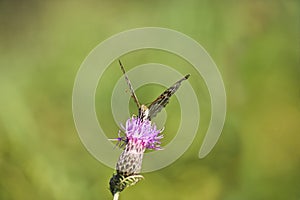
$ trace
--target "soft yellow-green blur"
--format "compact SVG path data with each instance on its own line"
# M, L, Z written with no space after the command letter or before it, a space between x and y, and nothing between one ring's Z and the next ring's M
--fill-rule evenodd
M99 162L90 155L81 143L76 131L72 116L72 88L77 71L86 56L97 44L116 33L136 27L156 26L174 29L184 33L198 41L209 53L216 63L223 77L227 94L227 117L222 135L213 151L204 159L198 159L198 153L210 116L210 107L209 95L203 81L187 63L181 59L165 52L150 50L130 53L121 58L128 70L136 65L148 62L157 62L172 66L180 71L183 65L187 66L183 72L189 71L192 75L189 81L193 86L201 104L201 124L198 135L186 153L172 165L155 172L144 174L145 180L121 193L121 200L131 199L194 200L286 200L300 200L300 30L300 2L295 0L279 1L196 1L75 1L11 1L5 0L0 2L0 200L93 200L112 199L107 185L113 171ZM106 71L96 96L97 115L109 137L116 137L118 128L112 117L109 98L115 83L122 75L116 62ZM166 125L164 145L173 138L180 115L178 101L174 97L167 109L169 120ZM142 102L149 103L163 88L149 85L136 91ZM135 112L133 101L129 108Z

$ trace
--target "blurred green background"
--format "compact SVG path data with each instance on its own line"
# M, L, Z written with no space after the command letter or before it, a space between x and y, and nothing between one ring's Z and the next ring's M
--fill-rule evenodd
M227 94L227 118L222 135L213 151L203 159L198 159L198 151L209 121L209 96L200 76L195 74L191 66L183 69L191 72L192 76L190 80L202 104L203 112L198 136L185 154L170 166L155 172L144 174L146 179L135 186L122 192L121 199L176 199L231 200L300 199L300 36L300 2L295 0L279 1L248 0L242 1L108 1L40 1L36 0L20 1L0 0L0 7L0 170L0 200L39 199L49 200L112 199L107 185L113 171L99 162L90 155L81 143L76 131L72 116L72 87L78 69L86 56L97 44L116 33L136 27L157 26L174 29L184 33L198 41L209 53L216 63L223 77ZM98 117L104 120L105 130L110 133L110 137L116 136L118 128L112 118L109 98L115 83L121 76L118 65L114 64L107 69L106 74L99 82L106 85L98 90L96 96ZM147 50L131 53L121 58L128 68L147 62L157 62L170 65L179 70L187 64L176 56L156 51ZM172 138L176 127L169 126L179 118L178 103L175 97L167 108L168 116L175 116L168 119L165 132L165 144ZM150 101L163 89L157 86L148 93L149 85L137 90L143 102ZM134 113L132 101L130 106Z

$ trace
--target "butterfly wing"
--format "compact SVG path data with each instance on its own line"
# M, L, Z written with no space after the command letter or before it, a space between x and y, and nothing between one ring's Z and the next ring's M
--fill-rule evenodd
M150 104L149 109L149 117L148 115L149 120L150 120L156 116L169 102L170 97L177 91L180 86L182 81L186 80L189 78L190 74L187 74L187 75L178 81L166 90L155 100Z
M135 104L136 102L137 107L140 108L140 104L136 95L133 88L131 83L122 64L120 60L118 60L119 62L119 64L124 75L126 81L131 93L132 99L133 97Z

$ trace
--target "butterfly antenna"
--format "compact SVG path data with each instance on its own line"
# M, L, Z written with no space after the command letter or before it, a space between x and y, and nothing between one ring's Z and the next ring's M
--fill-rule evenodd
M125 79L127 83L131 93L131 97L135 100L134 101L138 107L139 108L140 108L140 104L136 95L129 79L123 66L120 60L118 60L122 71L125 77Z

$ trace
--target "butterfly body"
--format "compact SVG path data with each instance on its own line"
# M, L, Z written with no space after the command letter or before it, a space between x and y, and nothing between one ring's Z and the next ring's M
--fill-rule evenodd
M138 118L139 118L143 121L149 118L149 111L150 111L148 107L146 105L142 104L139 109Z

